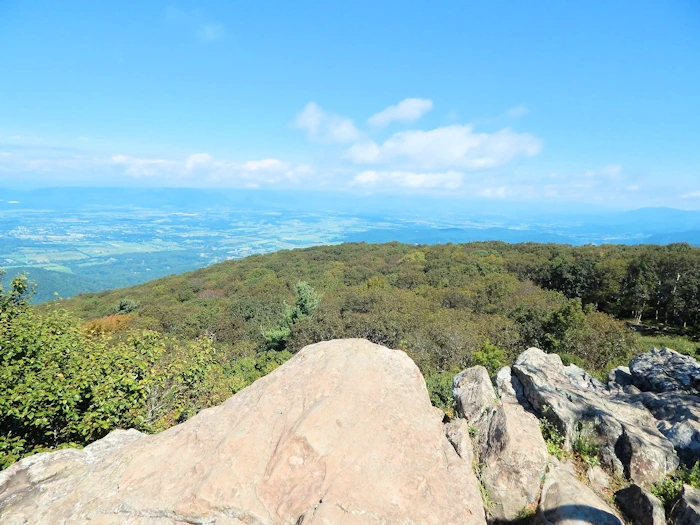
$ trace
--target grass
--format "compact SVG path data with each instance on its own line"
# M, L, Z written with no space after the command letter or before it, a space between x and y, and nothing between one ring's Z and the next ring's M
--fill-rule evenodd
M532 523L536 515L537 504L534 503L525 507L519 511L515 519L512 523L515 525L528 525Z
M600 448L594 437L592 436L592 432L584 428L580 432L573 444L573 450L580 456L581 460L590 466L600 466L599 457Z
M700 358L700 342L694 341L686 337L674 335L657 335L655 336L642 336L639 338L640 342L640 350L645 352L649 350L653 347L660 348L670 348L680 353L696 358Z
M549 419L545 416L540 419L540 426L542 434L547 446L548 453L560 460L566 457L566 451L564 448L565 439L564 437L554 423Z

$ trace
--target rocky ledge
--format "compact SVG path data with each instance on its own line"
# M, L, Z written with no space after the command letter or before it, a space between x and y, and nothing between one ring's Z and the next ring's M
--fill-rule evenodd
M308 346L284 365L220 405L160 434L147 436L133 430L119 430L81 450L67 449L28 457L0 473L0 522L10 524L82 523L177 524L475 524L496 523L556 525L680 524L700 524L700 495L688 485L667 510L649 489L682 464L691 465L700 458L700 366L696 360L664 348L637 356L628 367L613 370L604 384L574 365L565 366L559 357L533 348L522 353L511 368L504 368L491 378L484 367L472 367L455 376L453 390L458 417L451 419L430 405L427 389L419 370L406 354L361 340L338 340Z

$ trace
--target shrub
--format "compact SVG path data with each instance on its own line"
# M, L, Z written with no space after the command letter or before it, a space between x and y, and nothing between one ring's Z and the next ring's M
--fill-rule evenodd
M121 299L114 309L114 314L128 314L135 311L139 307L139 303L130 299L123 298L125 299Z
M598 456L600 451L600 448L597 442L590 432L585 429L580 431L573 444L573 450L578 453L582 460L591 466L595 466L599 465L599 460Z
M455 412L455 403L452 394L452 384L455 373L441 372L437 372L426 376L425 381L430 397L431 403L445 412L448 416L453 417Z
M700 490L700 460L690 469L681 467L664 479L652 485L651 492L661 500L667 508L677 499L681 492L684 484L689 485Z
M544 439L546 443L549 454L558 458L558 459L562 459L565 455L564 445L565 439L555 424L551 420L546 417L540 418L540 428Z
M83 329L88 333L92 335L97 335L108 334L125 331L130 327L132 318L128 315L120 315L114 314L106 317L94 319L87 322L83 325Z
M479 365L483 366L488 370L490 375L494 375L501 368L506 365L506 356L504 351L491 343L487 339L482 346L481 349L474 353L472 357L472 361L473 365Z

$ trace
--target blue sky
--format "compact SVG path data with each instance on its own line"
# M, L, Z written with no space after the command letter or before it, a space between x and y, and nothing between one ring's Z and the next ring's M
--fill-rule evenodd
M431 194L504 203L570 203L628 208L661 205L700 209L700 2L693 0L644 1L430 2L162 2L26 1L0 0L0 187L34 187L64 185L222 187L324 190L355 193Z

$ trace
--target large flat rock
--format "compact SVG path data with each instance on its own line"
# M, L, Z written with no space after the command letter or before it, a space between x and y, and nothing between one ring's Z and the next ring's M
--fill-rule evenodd
M154 436L132 435L97 454L66 450L29 458L0 473L0 523L176 524L357 524L374 523L485 524L484 513L472 466L459 457L444 435L441 422L436 418L420 371L406 354L360 340L339 340L308 346L290 361L219 406L203 411L187 422Z

